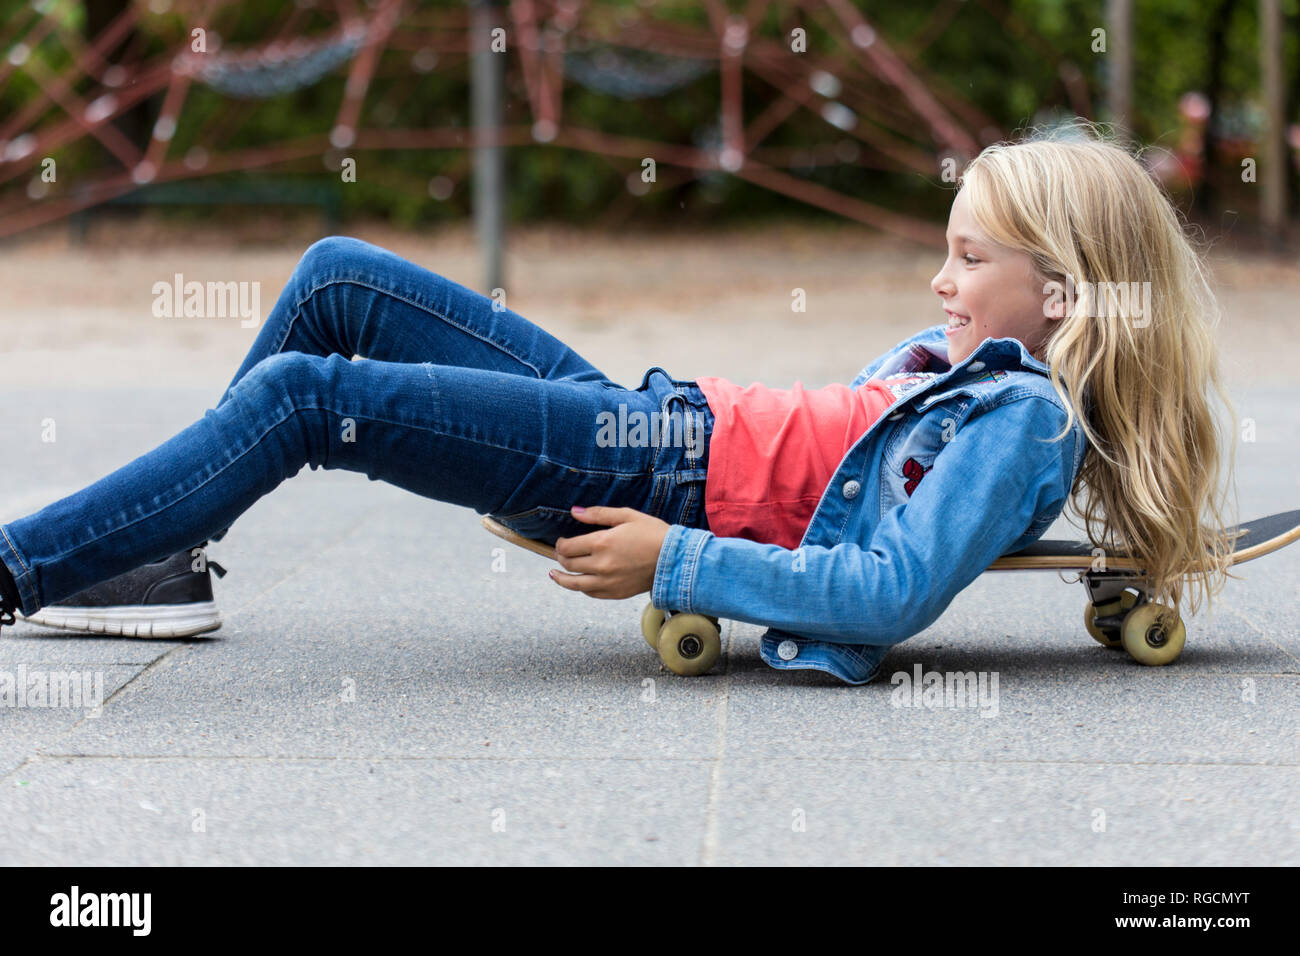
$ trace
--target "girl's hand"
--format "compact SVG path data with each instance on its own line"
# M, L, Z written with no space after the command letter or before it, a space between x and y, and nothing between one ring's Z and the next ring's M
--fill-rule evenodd
M623 599L651 590L657 563L664 539L670 526L667 522L630 508L601 506L582 509L575 507L571 512L577 520L611 527L574 537L557 539L555 549L557 560L567 573L551 571L550 576L561 587L604 599Z

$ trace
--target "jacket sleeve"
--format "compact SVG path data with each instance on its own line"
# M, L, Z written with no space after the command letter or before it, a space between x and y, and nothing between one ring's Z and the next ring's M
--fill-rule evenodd
M938 455L907 503L893 508L872 526L869 541L802 547L795 551L738 538L720 538L705 530L672 525L663 543L651 591L651 602L659 608L711 614L848 644L893 644L926 628L944 611L953 598L1024 534L1036 517L1059 514L1068 494L1073 452L1071 435L1057 442L1047 440L1063 430L1065 415L1046 398L1031 395L971 417ZM858 500L852 507L870 507L872 503Z

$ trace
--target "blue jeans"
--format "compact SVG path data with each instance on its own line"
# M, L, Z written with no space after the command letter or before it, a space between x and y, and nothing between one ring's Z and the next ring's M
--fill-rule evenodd
M360 472L425 496L491 514L527 536L547 540L599 530L572 518L568 510L574 504L631 507L671 523L707 529L703 500L713 416L700 389L653 366L634 391L616 384L555 337L485 296L359 240L335 237L310 246L262 327L247 357L216 406L172 438L104 478L24 518L0 525L0 556L17 583L25 615L124 572L222 535L240 514L306 465Z

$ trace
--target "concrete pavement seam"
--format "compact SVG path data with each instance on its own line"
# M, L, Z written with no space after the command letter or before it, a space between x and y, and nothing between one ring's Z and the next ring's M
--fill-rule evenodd
M734 640L734 622L727 622L727 640L724 651L725 665L716 726L715 751L712 760L706 806L705 834L701 850L701 866L713 866L716 862L718 835L717 816L723 763L725 758L725 750L731 680L732 647Z

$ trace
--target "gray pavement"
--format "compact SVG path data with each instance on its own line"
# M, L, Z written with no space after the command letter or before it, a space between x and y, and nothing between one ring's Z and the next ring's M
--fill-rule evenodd
M0 864L646 863L651 864L1300 864L1300 546L1244 566L1213 616L1190 616L1187 650L1173 667L1143 668L1095 644L1082 629L1083 588L1040 572L984 575L930 629L893 649L876 684L851 689L820 673L771 671L758 659L759 626L724 621L725 656L711 676L684 680L664 671L637 632L642 598L606 603L561 590L546 578L547 560L507 548L505 571L492 570L499 541L480 530L476 514L349 473L305 470L246 513L209 553L231 572L215 585L225 625L207 640L149 641L67 637L27 623L0 632L0 671L71 669L101 674L107 698L100 714L77 708L0 708ZM9 465L0 475L0 518L27 514L148 450L203 413L213 390L9 390L0 420ZM1259 414L1257 440L1241 446L1238 476L1243 517L1297 507L1298 391L1279 386L1235 391L1242 415ZM896 707L889 674L925 670L986 672L998 676L997 709ZM58 442L42 445L34 421L57 419Z

